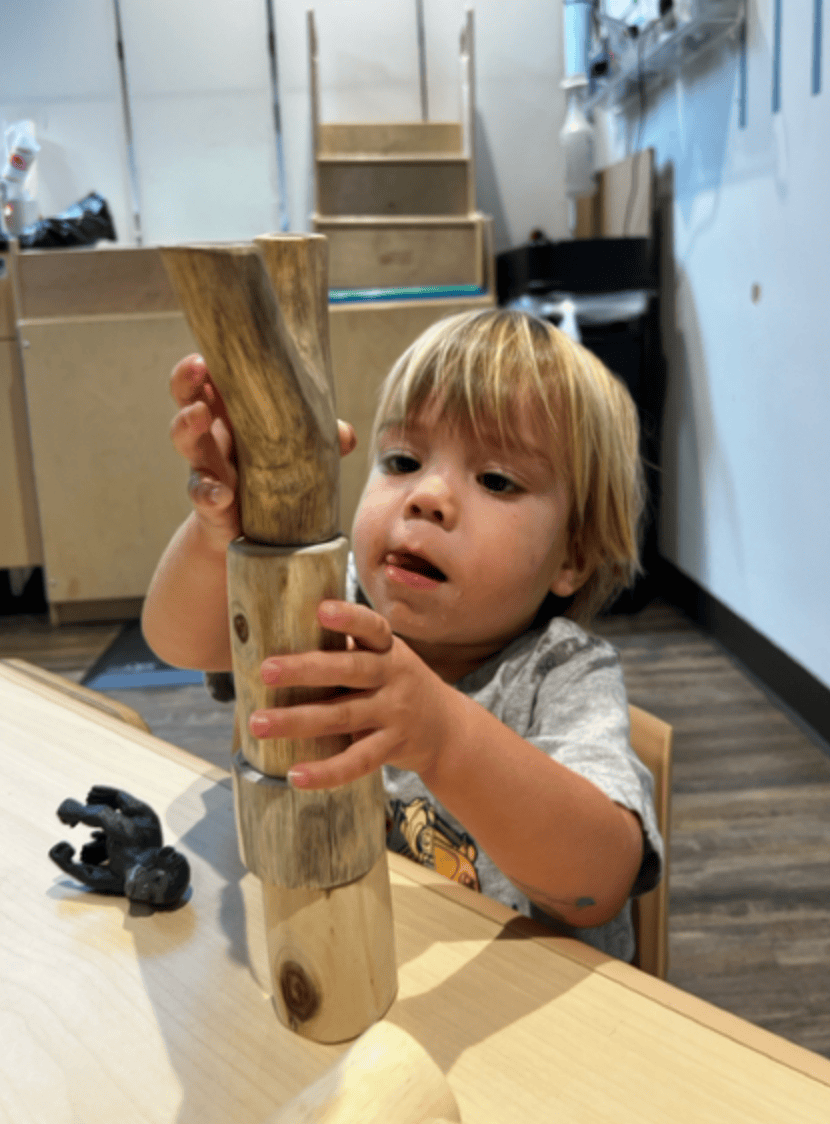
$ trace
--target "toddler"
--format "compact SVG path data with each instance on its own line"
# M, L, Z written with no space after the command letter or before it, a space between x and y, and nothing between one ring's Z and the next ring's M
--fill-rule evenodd
M626 388L594 356L547 322L516 312L486 310L452 316L428 329L399 359L382 387L372 439L373 465L355 516L347 600L322 602L317 611L322 625L350 637L347 650L279 655L263 661L264 683L343 689L326 701L260 711L249 718L257 737L312 737L347 732L353 741L341 755L293 767L288 778L296 788L331 788L382 766L388 796L388 846L625 960L635 952L629 898L653 888L660 876L662 849L653 811L651 775L630 748L627 701L615 649L587 631L592 615L637 573L637 531L644 498L636 410ZM145 605L143 624L148 643L168 662L213 671L231 668L224 551L239 531L230 427L220 398L198 356L177 366L171 384L179 409L172 427L174 445L191 464L194 511L173 539L157 568ZM341 452L354 446L354 431L340 422Z

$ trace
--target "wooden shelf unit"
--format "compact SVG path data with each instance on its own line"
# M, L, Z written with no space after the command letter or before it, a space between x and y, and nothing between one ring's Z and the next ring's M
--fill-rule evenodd
M473 10L469 10L463 30L460 57L462 117L461 121L321 123L317 40L313 12L307 13L315 183L313 229L329 237L331 285L335 288L378 288L447 285L477 285L485 290L491 270L485 257L492 256L489 219L477 211L476 195Z

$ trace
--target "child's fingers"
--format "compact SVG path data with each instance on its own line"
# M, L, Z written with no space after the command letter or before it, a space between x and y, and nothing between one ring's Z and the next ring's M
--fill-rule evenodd
M379 689L385 681L386 676L382 661L378 660L377 653L356 650L349 651L312 651L268 657L263 662L261 669L262 680L265 684L279 688L300 686L314 688L333 688L340 687L360 691L371 691Z
M305 762L292 766L288 773L288 779L292 787L300 789L328 789L352 782L373 772L382 765L388 754L388 735L383 731L375 731L356 741L343 752L321 761Z
M212 477L194 470L191 474L188 483L188 492L194 506L200 511L213 517L221 515L230 508L234 501L234 493L229 487Z
M212 418L206 403L196 402L181 408L171 423L171 440L177 452L196 470L213 477L235 489L237 475L229 452L230 438L221 419Z
M387 653L392 647L394 639L391 628L386 620L367 606L341 601L327 600L318 605L318 619L325 628L351 636L359 648L378 653Z
M357 436L353 426L349 423L339 420L337 421L340 450L340 455L345 456L354 450L357 444Z
M374 729L379 724L373 695L354 692L323 701L257 710L252 713L249 720L249 730L256 738L277 738L312 739L356 734L367 729Z
M186 357L176 364L170 376L170 391L177 405L181 407L203 398L205 385L209 383L209 377L204 359L199 355L193 354Z
M196 448L198 440L201 436L210 432L212 420L208 407L202 402L188 403L181 407L172 420L170 428L170 434L173 445L177 452L187 460L192 460L192 454Z

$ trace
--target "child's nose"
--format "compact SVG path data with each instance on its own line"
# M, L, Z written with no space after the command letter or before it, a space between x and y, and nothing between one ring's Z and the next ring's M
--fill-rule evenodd
M441 475L435 473L421 479L409 496L407 504L407 513L410 517L431 519L447 528L455 522L457 515L457 504L453 493L448 483Z

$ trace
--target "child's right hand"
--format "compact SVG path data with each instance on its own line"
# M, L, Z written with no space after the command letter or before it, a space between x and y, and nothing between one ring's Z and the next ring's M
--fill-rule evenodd
M179 408L171 425L171 439L176 450L191 466L188 490L199 523L210 545L223 553L231 541L241 534L236 490L238 477L236 468L232 429L222 397L212 381L202 356L190 355L178 363L171 374L170 385L172 395Z
M171 393L179 409L171 424L171 438L176 451L192 466L188 488L197 518L209 544L224 553L229 543L241 533L237 495L237 471L232 429L225 405L218 390L211 379L203 358L198 355L190 355L178 363L171 374ZM356 444L356 433L350 424L338 420L338 430L341 456L351 452Z

